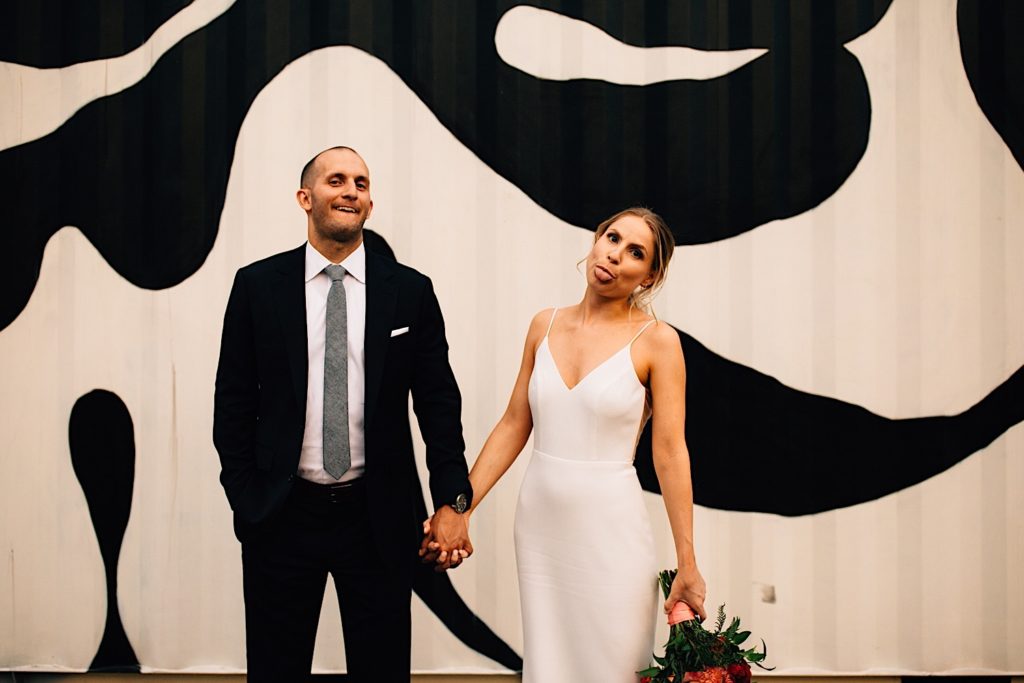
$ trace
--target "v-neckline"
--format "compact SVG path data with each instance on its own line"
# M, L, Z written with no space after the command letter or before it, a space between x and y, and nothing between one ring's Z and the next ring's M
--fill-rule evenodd
M592 368L585 374L571 387L566 382L557 362L550 347L549 341L549 334L545 336L541 343L546 346L547 352L555 371L559 378L560 382L565 389L571 393L582 384L599 369L631 347L633 340L631 340L624 346L597 365ZM631 363L631 375L640 383L640 379L636 376L636 372Z

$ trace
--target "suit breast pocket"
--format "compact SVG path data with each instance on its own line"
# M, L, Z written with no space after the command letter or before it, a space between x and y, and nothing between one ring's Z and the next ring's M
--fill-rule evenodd
M413 333L411 327L397 323L391 331L388 341L389 356L393 359L396 357L393 354L397 353L399 357L409 351L412 347Z

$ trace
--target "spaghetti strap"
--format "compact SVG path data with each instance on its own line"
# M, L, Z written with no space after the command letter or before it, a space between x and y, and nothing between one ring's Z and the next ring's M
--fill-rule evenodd
M551 317L549 323L548 327L545 334L545 338L549 336L551 328L552 328L554 319L558 309L557 308L553 308Z
M657 321L656 319L652 319L645 324L636 335L632 338L627 346L631 346L634 341L652 324Z

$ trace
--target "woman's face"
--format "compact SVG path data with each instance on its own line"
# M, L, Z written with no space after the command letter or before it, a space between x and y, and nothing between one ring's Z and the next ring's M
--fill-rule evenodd
M589 287L603 296L614 298L626 298L639 287L649 285L653 280L651 269L654 250L654 233L642 218L632 215L626 215L613 222L605 232L596 237L594 244L586 259L586 274Z

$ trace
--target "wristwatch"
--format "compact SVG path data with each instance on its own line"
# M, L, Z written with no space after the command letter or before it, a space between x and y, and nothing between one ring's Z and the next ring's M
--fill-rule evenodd
M462 514L468 509L468 499L465 493L459 493L456 497L454 502L449 505L458 513Z

